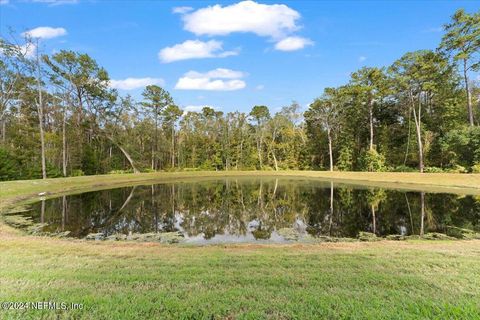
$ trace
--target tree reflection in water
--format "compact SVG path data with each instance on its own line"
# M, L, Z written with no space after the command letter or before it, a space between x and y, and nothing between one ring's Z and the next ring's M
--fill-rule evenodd
M432 231L445 232L448 225L478 230L480 218L480 200L472 196L461 196L450 194L427 194L423 192L404 192L374 188L362 188L319 181L282 178L230 178L218 180L207 180L159 184L91 192L42 201L34 205L30 213L35 221L47 223L44 231L55 232L70 230L73 237L83 237L90 233L102 232L106 235L117 234L181 231L190 240L222 239L226 241L267 240L276 241L279 237L276 231L287 228L314 236L356 237L359 231L373 232L379 236L392 234L419 235Z

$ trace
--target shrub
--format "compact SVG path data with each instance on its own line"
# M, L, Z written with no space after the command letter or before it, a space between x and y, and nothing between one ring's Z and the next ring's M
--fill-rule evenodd
M352 155L352 151L349 147L345 147L340 150L340 151L337 163L337 168L341 171L352 171L353 167Z
M425 167L424 170L424 172L429 173L441 173L445 171L441 168L437 167Z
M456 165L452 167L447 169L446 172L451 173L465 173L467 172L466 168L460 165Z
M4 149L0 149L0 181L12 180L19 179L21 178L19 170L18 171L19 165L17 159L15 159L13 154Z
M384 156L373 149L374 150L369 150L364 153L361 159L361 169L364 171L375 172L379 172L386 171L385 158Z
M83 176L85 175L83 171L84 170L79 169L75 169L74 171L73 169L70 176Z
M415 172L419 170L416 168L409 167L404 165L400 165L392 169L391 171L396 172Z
M475 163L477 164L474 164L471 168L472 173L480 173L480 163Z

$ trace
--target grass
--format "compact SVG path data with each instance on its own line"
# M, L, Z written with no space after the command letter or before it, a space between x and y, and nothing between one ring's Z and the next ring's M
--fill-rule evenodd
M165 246L154 244L101 243L97 244L30 237L2 237L0 244L2 255L0 262L0 301L49 301L84 304L83 310L58 311L52 310L0 311L0 319L53 319L60 318L83 319L342 319L480 319L480 241L458 242L410 242L352 243L313 245L265 246L241 245L194 247Z
M333 244L189 246L146 243L92 242L46 238L22 235L0 223L0 301L48 301L83 304L83 310L0 310L0 319L248 319L480 319L480 241L411 241L403 242L383 241L372 243L337 243ZM119 175L58 179L1 183L0 188L0 207L30 200L40 192L55 194L163 179L212 176L212 173ZM440 175L334 173L334 177L373 183L402 183L411 188L452 188L458 191L461 187L475 194L480 187L477 175ZM323 178L330 174L307 172L301 174L316 178Z

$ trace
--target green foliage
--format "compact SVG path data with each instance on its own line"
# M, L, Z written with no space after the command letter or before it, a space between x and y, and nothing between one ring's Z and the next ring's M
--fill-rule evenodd
M366 151L361 158L360 162L361 168L361 170L365 171L374 172L379 172L386 171L385 158L382 154L378 153L375 149L371 149Z
M417 172L418 170L418 169L410 167L403 165L402 165L394 167L391 171L394 172Z
M86 174L80 169L75 169L74 171L73 169L70 175L71 176L75 177L78 176L83 176Z
M468 170L464 167L460 165L456 165L450 168L446 169L446 172L451 173L466 173L467 171Z
M468 13L459 9L447 25L439 50L420 50L406 53L388 67L364 67L353 72L347 84L334 88L326 88L302 116L301 107L295 101L273 114L266 105L255 105L250 112L221 112L207 105L199 112L182 112L168 91L154 84L144 88L141 102L135 102L130 95L122 97L109 87L109 74L90 55L66 50L42 57L40 66L44 75L44 113L48 177L57 177L64 164L70 174L104 174L110 172L126 172L134 167L140 171L223 170L252 170L326 169L380 171L413 171L422 163L428 173L446 170L450 172L476 171L480 160L480 126L465 126L467 97L461 81L469 83L473 107L479 103L480 89L475 81L468 82L468 73L480 69L480 13ZM40 149L37 102L38 92L32 72L33 62L26 59L16 43L0 38L0 50L4 53L0 65L0 88L12 87L16 90L1 92L0 121L5 123L5 142L1 157L0 179L26 179L39 177ZM472 116L478 120L480 114ZM62 163L64 153L66 164Z
M13 154L7 151L6 149L0 148L0 181L15 180L21 178L21 175L19 171L19 163Z
M348 147L345 147L340 150L339 156L337 162L337 168L341 171L351 171L353 170L353 166L352 153L353 153L352 149Z
M133 170L129 169L131 170L112 170L107 173L109 174L120 174L133 173Z
M441 168L437 167L425 167L424 170L424 172L429 173L441 173L445 171Z
M472 173L480 173L480 163L475 163L477 164L474 164L471 168Z
M440 141L441 148L443 157L450 166L461 165L459 166L469 167L475 163L480 162L480 127L471 127L463 126L461 128L449 131Z

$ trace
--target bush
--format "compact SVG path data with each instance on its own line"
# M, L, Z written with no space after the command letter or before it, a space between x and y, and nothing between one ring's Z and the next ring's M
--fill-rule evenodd
M133 173L133 170L131 169L127 169L129 170L112 170L107 173L109 174L122 174Z
M83 176L85 175L83 171L84 170L79 169L75 169L74 171L73 169L70 175L71 176Z
M20 179L21 177L20 171L18 170L19 166L17 159L15 159L14 155L4 149L0 149L0 181L4 181L11 180Z
M353 167L352 155L352 151L349 147L345 147L340 150L340 151L337 163L337 168L341 171L352 171Z
M361 164L361 170L363 171L376 172L381 172L386 171L385 158L382 154L379 154L376 150L372 149L374 150L369 150L364 153L362 157L360 162Z
M416 168L414 168L403 165L401 165L392 169L391 171L396 172L416 172L419 170Z
M467 171L465 167L458 165L456 165L452 167L447 169L446 172L451 173L466 173Z
M425 167L424 170L424 172L429 173L441 173L445 171L441 168L437 167Z
M480 163L475 163L477 164L474 164L471 168L472 173L480 173Z

